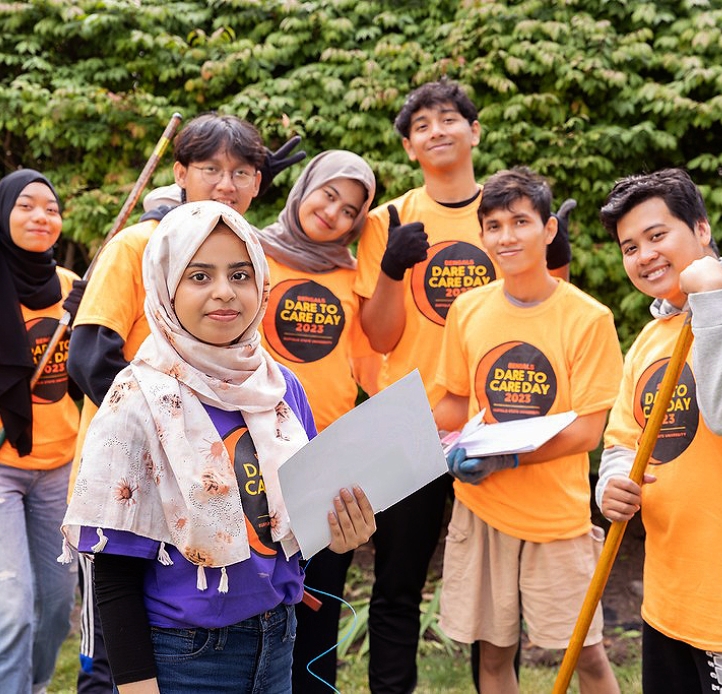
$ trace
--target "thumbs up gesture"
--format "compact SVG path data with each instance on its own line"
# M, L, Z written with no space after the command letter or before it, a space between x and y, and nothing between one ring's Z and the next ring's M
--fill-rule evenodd
M417 263L426 259L429 246L428 237L424 230L424 225L421 221L401 225L398 213L394 205L389 205L389 222L387 246L381 261L381 269L387 276L396 281L402 280L406 270L412 267Z

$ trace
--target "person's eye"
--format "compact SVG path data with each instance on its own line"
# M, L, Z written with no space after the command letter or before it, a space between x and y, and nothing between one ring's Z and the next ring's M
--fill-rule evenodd
M332 201L334 200L334 196L332 192L332 191L325 189L323 191L328 201Z
M238 270L231 275L231 281L244 281L250 279L250 274L246 271L242 270Z
M251 178L251 174L245 171L241 170L237 170L233 172L233 176L236 181L243 182L247 181Z
M656 232L651 236L651 240L654 241L658 241L664 238L667 232L661 231L660 232Z
M46 210L46 214L54 216L61 214L59 210L55 208L47 208Z
M210 175L216 175L219 171L218 167L212 166L205 166L201 168L204 172Z
M31 209L31 205L28 203L17 202L15 206L16 208L27 211Z
M628 256L633 254L636 250L636 246L630 245L626 246L625 246L623 250L622 249L623 255Z
M189 280L196 282L203 282L208 278L207 274L203 272L197 271L189 275Z
M343 209L343 214L347 217L352 220L354 220L356 216L355 212L351 209Z

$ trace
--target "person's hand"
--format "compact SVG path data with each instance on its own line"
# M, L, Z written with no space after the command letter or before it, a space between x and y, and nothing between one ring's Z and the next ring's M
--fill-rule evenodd
M493 473L505 469L509 469L517 467L519 463L517 454L505 454L486 456L479 458L467 458L466 450L460 447L453 450L447 457L447 464L450 474L462 482L476 485Z
M356 485L352 492L347 489L341 489L338 496L334 500L334 510L329 512L328 518L332 539L328 549L340 554L355 549L368 541L376 529L376 524L373 509L363 490Z
M394 205L389 205L389 222L387 246L381 261L381 269L387 276L396 281L402 280L406 270L412 267L417 263L426 259L429 246L428 237L424 230L424 225L421 221L401 225L398 213Z
M558 228L556 236L547 247L547 269L554 270L569 264L572 256L569 236L568 221L570 212L577 206L576 200L572 198L568 198L563 202L558 211L552 214L558 221Z
M679 281L681 290L686 294L706 292L722 289L722 264L719 260L709 256L705 256L695 260L681 272Z
M602 497L601 509L604 516L610 521L625 522L630 520L641 507L641 487L630 479L626 477L612 477L608 481ZM643 483L652 483L657 480L653 475L644 474Z
M86 287L88 282L87 280L80 279L72 281L72 288L62 305L63 310L70 314L71 318L69 325L70 327L75 319L75 318Z
M275 152L273 152L266 147L266 157L260 168L261 178L258 195L259 197L266 193L276 175L285 169L303 160L306 156L306 152L302 150L290 156L286 156L301 142L301 137L297 135L290 139Z

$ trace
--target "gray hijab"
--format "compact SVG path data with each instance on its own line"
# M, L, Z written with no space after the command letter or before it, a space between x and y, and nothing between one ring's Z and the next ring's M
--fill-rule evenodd
M375 193L375 178L370 166L359 156L347 150L328 150L314 157L305 168L290 192L285 206L276 222L259 231L258 235L265 253L276 261L293 269L318 273L328 272L338 268L356 268L356 260L347 247L359 238ZM365 201L349 232L341 238L329 243L317 243L308 238L301 227L299 219L299 206L310 194L330 181L339 177L357 181L363 185L367 193Z

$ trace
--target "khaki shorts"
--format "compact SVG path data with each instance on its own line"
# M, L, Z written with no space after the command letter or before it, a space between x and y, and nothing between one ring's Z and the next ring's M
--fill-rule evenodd
M577 538L541 543L519 540L489 526L456 499L446 538L442 582L440 627L453 640L468 643L483 640L502 648L518 644L520 633L520 612L524 619L530 641L537 646L550 649L567 648L603 545L604 531L596 526L588 533ZM595 613L584 646L594 645L602 640L603 618L600 603Z

